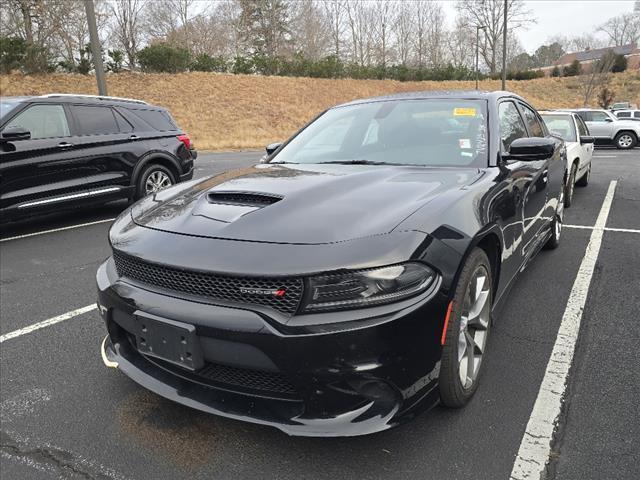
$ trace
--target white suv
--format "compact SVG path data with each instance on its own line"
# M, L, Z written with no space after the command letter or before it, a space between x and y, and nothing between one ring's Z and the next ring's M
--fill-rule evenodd
M602 109L578 109L572 111L578 114L585 122L588 127L591 134L595 139L598 144L612 144L620 149L629 149L633 148L637 145L640 138L640 123L630 120L622 120L615 116L612 112Z

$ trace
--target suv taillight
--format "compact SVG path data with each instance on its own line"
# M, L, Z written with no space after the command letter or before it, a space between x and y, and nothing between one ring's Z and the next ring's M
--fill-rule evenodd
M189 136L185 134L181 135L178 135L177 138L180 141L184 144L187 150L190 150L191 148L191 141Z

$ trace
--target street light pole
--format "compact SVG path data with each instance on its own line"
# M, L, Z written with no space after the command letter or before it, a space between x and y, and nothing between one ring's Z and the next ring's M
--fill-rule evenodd
M98 36L93 0L84 0L89 30L90 41L99 95L107 96L107 91L102 58L101 48Z
M479 86L478 84L479 80L479 33L480 29L484 29L487 27L482 25L477 25L476 28L476 47L475 70L475 89L478 90Z
M506 90L506 68L507 46L507 20L508 0L504 0L504 12L503 35L503 47L502 70L502 91Z

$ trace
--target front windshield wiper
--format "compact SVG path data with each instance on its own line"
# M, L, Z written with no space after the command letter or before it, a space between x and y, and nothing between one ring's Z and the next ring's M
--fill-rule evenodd
M386 162L382 162L374 161L363 159L353 159L351 160L344 160L334 161L318 162L321 164L334 164L355 165L391 165L392 163ZM399 165L394 163L392 165Z

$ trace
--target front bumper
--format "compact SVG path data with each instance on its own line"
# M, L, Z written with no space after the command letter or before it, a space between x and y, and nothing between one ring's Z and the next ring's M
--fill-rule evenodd
M446 297L438 292L438 285L424 295L390 306L371 308L371 317L350 322L353 312L341 312L345 321L325 325L319 330L284 326L260 312L179 298L169 292L154 291L118 278L111 258L100 267L97 276L99 309L110 333L103 345L103 360L110 366L115 366L137 383L164 397L198 410L244 421L273 426L291 435L310 436L350 436L367 434L386 429L436 403L438 399L437 382L441 351L439 342L446 305ZM132 322L136 315L144 312L194 325L207 365L219 365L225 372L225 378L207 378L141 354L137 349L132 334ZM292 388L269 390L274 378L284 378ZM239 375L240 382L230 379L228 372ZM269 380L256 379L261 375Z

